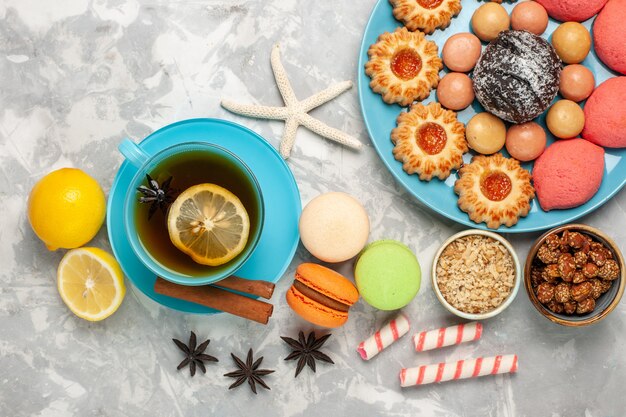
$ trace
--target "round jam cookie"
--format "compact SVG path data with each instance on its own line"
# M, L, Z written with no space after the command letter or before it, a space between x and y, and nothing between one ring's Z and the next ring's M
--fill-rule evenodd
M359 294L353 283L340 274L326 267L311 263L305 263L297 266L294 282L287 292L286 299L289 306L302 318L314 324L325 327L333 328L341 326L347 321L349 308L358 300Z
M535 193L531 183L531 174L521 166L517 160L505 157L498 153L490 156L484 156L480 155L473 157L471 163L463 166L458 173L459 178L455 183L454 190L459 196L458 204L460 209L468 214L470 219L477 223L485 222L489 228L495 229L503 225L510 227L517 223L520 217L525 217L530 210L530 202L534 197Z
M513 125L508 129L506 137L506 149L513 158L523 162L531 161L539 157L545 150L547 138L544 129L538 124L534 122L528 122L521 124Z
M393 8L393 14L396 19L404 23L407 28L412 31L422 31L428 34L433 33L437 28L444 29L449 26L452 18L460 13L462 8L461 4L461 0L389 0Z
M434 42L426 40L422 31L410 32L404 27L396 29L393 33L385 33L380 35L376 43L370 46L368 52L369 60L365 66L366 73L371 79L370 86L375 93L381 94L384 101L390 104L396 103L406 107L415 101L420 101L429 96L431 89L436 87L439 81L439 72L443 67L442 61L438 56L438 47Z
M464 73L451 72L444 76L440 81L437 90L437 97L440 104L448 109L458 111L467 108L473 101L475 96L474 93L471 79Z
M511 25L513 30L525 30L535 34L536 35L540 35L544 33L548 25L549 20L548 13L542 5L534 1L525 1L515 6L511 14Z
M626 76L609 78L597 87L586 102L584 110L586 123L582 134L583 138L598 145L610 148L626 148Z
M566 99L578 102L585 100L591 95L595 87L595 79L593 73L585 66L577 64L567 66L562 70L560 80L559 90L562 96Z
M469 150L465 138L465 126L457 120L456 112L443 109L439 103L430 102L427 106L417 103L412 106L409 112L401 112L397 119L397 127L391 131L391 140L394 145L393 152L395 159L403 163L403 170L410 175L415 174L419 175L420 180L429 181L434 177L444 180L450 175L453 169L458 169L463 163L462 155Z
M452 71L461 72L468 72L472 70L476 64L482 52L482 46L480 40L474 35L470 33L458 33L448 38L442 50L442 58L446 67Z
M581 107L576 103L570 100L559 100L549 110L546 117L546 124L551 133L558 138L565 139L573 138L579 135L582 131L585 124L585 116Z
M591 48L591 36L588 30L582 24L575 22L567 22L560 25L552 34L552 43L559 57L567 64L576 64L582 62L588 54Z
M616 71L626 75L626 0L611 0L600 13L596 19L593 27L594 45L595 51L598 56L607 66Z
M599 188L604 174L604 149L581 138L554 142L535 162L533 170L533 178L540 206L546 211L557 209L566 209L580 206L590 200L595 194Z
M607 0L535 0L543 6L551 17L557 20L565 22L570 21L582 22L590 18L599 12L607 2Z
M506 138L506 127L503 121L497 117L487 112L483 112L472 117L466 126L466 138L470 148L481 154L489 155L497 152L504 146Z
M510 25L510 18L508 13L504 7L496 3L486 3L478 8L474 13L471 20L472 31L482 40L488 42L496 38L500 32L508 30Z
M554 49L545 39L525 31L505 31L500 34L497 39L489 44L479 60L473 72L473 83L476 97L486 110L505 120L515 123L522 123L533 119L541 114L548 108L558 91L561 62Z
M347 260L357 255L366 244L369 234L370 225L367 213L359 201L346 193L336 192L329 192L318 196L309 202L303 210L299 222L299 229L303 245L311 254L322 261L335 263Z
M379 240L368 245L358 259L356 263L354 272L356 284L362 298L370 305L380 310L395 310L406 306L417 294L420 288L421 280L421 271L419 263L414 253L403 243L392 240Z

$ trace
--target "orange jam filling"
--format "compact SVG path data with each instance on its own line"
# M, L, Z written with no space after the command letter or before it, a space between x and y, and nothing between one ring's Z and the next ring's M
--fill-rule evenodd
M398 51L392 57L390 65L393 73L399 78L405 80L409 80L415 78L419 73L422 67L422 60L419 54L413 49L406 48Z
M417 145L426 153L430 155L435 155L440 153L445 147L447 140L447 135L444 129L439 124L428 122L421 125L416 132L416 137Z
M509 195L512 189L512 182L508 175L499 171L492 171L487 173L483 174L480 184L481 191L490 201L502 201Z
M417 3L424 8L429 9L433 9L437 7L442 3L443 3L443 0L417 0Z

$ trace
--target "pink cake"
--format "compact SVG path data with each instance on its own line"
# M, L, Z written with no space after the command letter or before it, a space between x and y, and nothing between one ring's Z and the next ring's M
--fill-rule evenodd
M588 19L598 13L607 2L607 0L537 0L537 2L544 6L550 16L551 17L562 22L573 21L581 22Z
M587 101L584 108L585 120L586 120L584 129L582 133L583 138L600 146L612 148L621 148L626 147L626 76L610 78L596 88Z
M626 75L626 26L624 22L626 19L626 0L611 0L601 12L596 19L593 27L594 47L599 58L609 67L614 70Z
M604 174L604 149L583 139L560 140L554 143L536 160L532 174L538 200L543 210L548 211L554 209L566 209L579 206L590 200L595 194L599 188Z

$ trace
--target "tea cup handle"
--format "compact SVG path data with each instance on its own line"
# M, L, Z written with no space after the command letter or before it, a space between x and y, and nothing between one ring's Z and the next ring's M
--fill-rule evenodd
M144 151L135 143L131 140L125 137L119 145L118 149L122 154L125 158L128 161L137 168L141 168L151 157Z

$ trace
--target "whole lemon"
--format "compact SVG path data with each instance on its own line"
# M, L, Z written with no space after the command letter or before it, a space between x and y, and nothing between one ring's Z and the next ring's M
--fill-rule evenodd
M49 173L36 184L31 191L28 206L28 213L29 221L35 233L46 245L49 250L55 250L59 248L77 248L90 241L102 226L105 216L106 209L105 196L99 184L90 176L81 170L72 168L64 168Z

